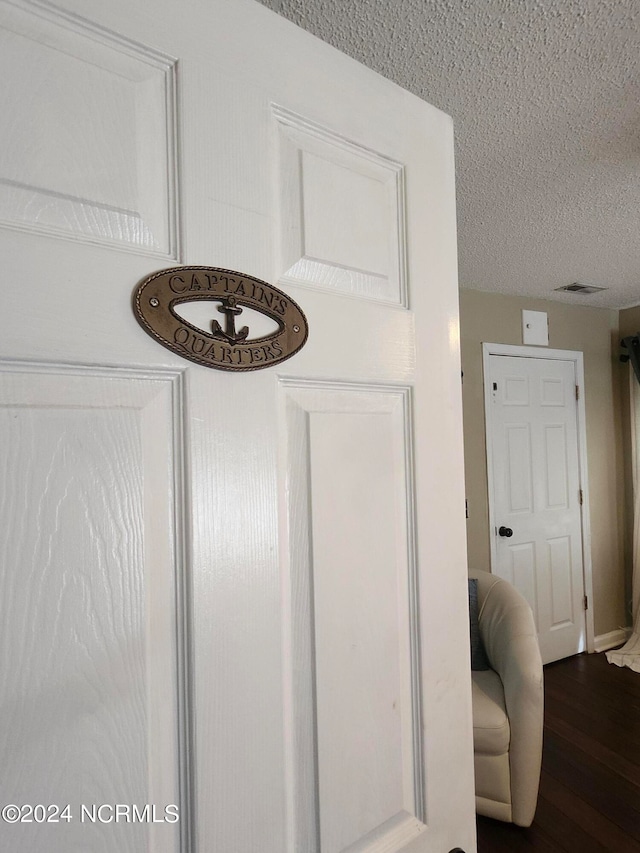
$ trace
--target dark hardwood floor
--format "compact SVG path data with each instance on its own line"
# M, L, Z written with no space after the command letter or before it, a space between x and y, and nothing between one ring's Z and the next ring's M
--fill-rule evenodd
M478 821L478 853L516 853L527 851L581 853L640 853L640 674L608 664L604 654L577 656L545 666L545 718L543 764L537 812L532 826L527 830L479 816Z

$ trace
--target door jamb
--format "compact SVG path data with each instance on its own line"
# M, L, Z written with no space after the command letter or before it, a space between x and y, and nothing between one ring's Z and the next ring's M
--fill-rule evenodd
M577 429L579 476L583 499L581 510L581 522L584 595L588 598L589 605L585 612L586 647L589 653L595 652L595 643L590 513L586 434L586 425L583 352L554 349L543 349L539 347L487 343L483 343L483 373L485 420L485 441L486 455L491 564L492 572L496 564L496 541L492 532L495 528L493 485L492 449L487 439L491 422L490 356L495 355L570 361L574 361L576 382L580 390L577 402Z

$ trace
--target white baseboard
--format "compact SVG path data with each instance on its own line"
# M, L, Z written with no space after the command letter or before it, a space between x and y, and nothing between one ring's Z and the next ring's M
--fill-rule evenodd
M623 644L627 639L632 629L629 629L620 628L608 633L596 636L594 640L594 652L602 652Z

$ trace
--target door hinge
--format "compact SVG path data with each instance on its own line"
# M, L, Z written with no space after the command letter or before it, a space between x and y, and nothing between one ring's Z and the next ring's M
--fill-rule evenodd
M579 400L580 398L580 390L578 385L576 385L575 388L575 394L576 400Z
M583 504L583 490L581 489L579 489L579 503L581 507Z
M588 597L585 595L583 599L584 611L588 610Z

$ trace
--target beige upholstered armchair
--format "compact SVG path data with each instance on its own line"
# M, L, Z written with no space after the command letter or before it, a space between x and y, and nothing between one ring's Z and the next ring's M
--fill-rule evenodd
M480 633L491 669L473 671L472 691L476 796L476 810L478 814L524 826L531 825L536 808L541 766L543 729L543 674L536 629L530 607L520 593L508 582L487 572L469 570L469 578L477 578L478 612Z

